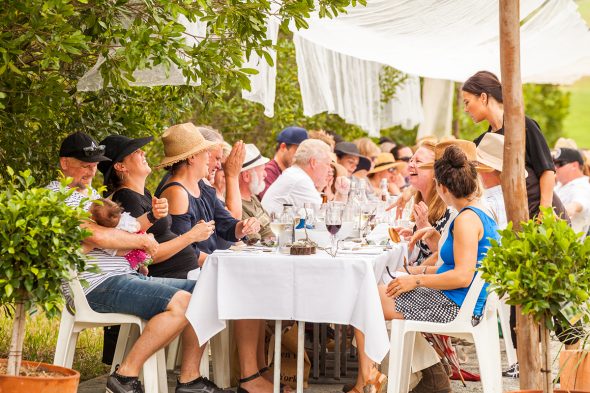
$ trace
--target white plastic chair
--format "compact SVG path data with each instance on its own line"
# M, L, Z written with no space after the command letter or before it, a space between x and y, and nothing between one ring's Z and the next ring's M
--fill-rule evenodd
M144 329L146 322L137 316L115 313L98 313L92 310L89 305L77 276L69 284L71 297L73 297L76 311L74 316L65 307L62 313L54 360L54 364L71 368L79 334L83 329L116 325L121 325L121 328L113 361L112 372L116 364L120 363L134 342ZM157 352L143 364L142 377L146 393L168 392L164 350L162 349Z
M508 365L510 366L517 363L517 354L512 340L510 324L510 306L505 303L504 300L500 299L498 307L498 313L500 321L502 333L504 341Z
M439 323L405 320L393 320L391 324L391 340L389 361L388 384L388 393L404 393L408 391L409 385L410 368L412 361L413 348L416 332L424 332L448 335L474 341L478 359L482 386L485 393L502 393L502 384L499 340L497 318L497 309L498 299L496 293L489 293L483 315L478 325L474 327L471 322L473 311L479 294L484 284L481 278L481 272L478 272L469 290L456 319L449 323Z

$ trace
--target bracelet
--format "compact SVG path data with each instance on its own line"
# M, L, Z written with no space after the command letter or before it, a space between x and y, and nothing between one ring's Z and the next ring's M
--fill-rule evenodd
M153 211L149 211L146 216L148 220L151 224L154 224L157 220L153 213Z

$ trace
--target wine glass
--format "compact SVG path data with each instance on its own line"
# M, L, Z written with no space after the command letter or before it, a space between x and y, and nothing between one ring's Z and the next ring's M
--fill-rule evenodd
M331 235L331 249L334 256L336 256L337 248L336 235L340 229L342 225L342 216L343 210L341 206L333 205L329 205L326 213L325 220L326 227L328 231Z
M280 234L286 229L288 224L282 220L282 215L271 211L270 218L270 226L269 224L271 230L275 236L276 240L276 254L280 253Z

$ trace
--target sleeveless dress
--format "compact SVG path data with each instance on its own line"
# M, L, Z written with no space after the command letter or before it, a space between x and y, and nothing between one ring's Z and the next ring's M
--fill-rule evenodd
M404 319L442 323L448 323L455 319L471 285L468 287L449 290L440 290L424 287L418 287L411 291L403 293L395 299L395 310L403 315ZM494 220L478 207L468 206L460 211L457 217L465 210L469 209L476 213L482 223L484 231L482 238L478 242L478 250L476 267L480 266L481 261L485 256L490 245L490 238L498 239L497 226ZM453 245L453 231L456 217L450 224L447 238L440 249L440 256L443 262L435 274L439 274L454 269L455 263ZM474 310L474 316L481 316L487 295L487 284L483 286Z

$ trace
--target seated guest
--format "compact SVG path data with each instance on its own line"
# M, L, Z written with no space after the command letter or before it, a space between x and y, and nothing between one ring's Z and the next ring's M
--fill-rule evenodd
M378 144L381 151L381 152L385 152L389 153L396 145L396 144L391 138L383 136L379 138Z
M341 165L348 171L348 175L351 177L359 165L359 161L363 160L362 166L364 170L369 171L371 165L370 160L366 157L362 156L358 148L354 143L350 142L341 142L336 144L334 151L337 157L337 163Z
M181 369L176 391L186 393L217 392L221 390L205 378L201 377L199 371L203 348L184 314L196 281L167 278L145 277L132 270L124 257L110 255L99 249L142 249L152 256L158 253L158 244L150 234L134 234L114 228L106 228L87 221L83 226L92 232L92 236L85 240L86 249L93 249L88 254L93 258L88 267L96 266L99 270L80 272L80 278L88 283L84 290L89 306L95 311L101 313L122 313L138 316L148 321L143 333L133 345L123 361L107 379L107 391L115 393L134 392L143 392L138 376L145 361L180 334L184 343ZM63 174L74 179L70 186L76 189L66 203L77 207L83 198L97 199L100 195L90 187L99 162L110 161L104 154L104 146L98 144L88 135L78 132L65 137L60 149L60 168ZM167 208L156 208L153 213L156 218L167 216ZM48 184L48 189L59 190L59 181ZM85 209L91 207L87 202Z
M322 199L318 189L323 189L327 183L331 160L331 152L329 146L320 140L309 139L302 142L299 146L294 156L293 165L282 173L276 181L269 187L262 200L262 206L269 213L281 214L283 208L283 204L292 204L297 209L303 207L308 202L318 205L322 203Z
M398 144L391 149L391 154L392 153L396 162L402 162L408 164L414 153L411 148L406 146L402 144ZM408 166L401 169L401 176L406 184L401 184L401 182L398 182L398 187L403 188L404 185L407 186L409 185L409 179Z
M382 191L380 186L383 179L387 179L388 193L392 195L399 195L400 191L396 185L397 176L399 175L398 169L404 165L395 161L391 153L380 153L375 160L373 169L368 172L368 176L369 182L372 187L375 194L378 198L381 198Z
M239 183L242 200L242 218L245 219L252 217L256 217L260 223L260 232L249 235L249 242L254 242L261 239L265 239L273 237L274 235L270 228L270 217L263 208L261 203L257 196L265 186L264 179L266 173L263 166L270 160L262 156L260 152L254 144L245 144L246 155L239 178Z
M556 179L558 183L556 188L556 192L563 204L571 221L573 229L578 233L584 233L584 238L590 226L590 188L589 177L584 175L583 171L584 167L584 160L582 155L578 149L564 148L557 148L553 153L553 159L556 169Z
M333 151L336 143L334 137L322 129L318 129L320 130L310 130L308 133L310 139L317 139L321 140L329 145L332 151Z
M483 211L479 199L478 177L475 162L469 160L463 151L457 146L448 146L441 157L434 165L436 191L445 202L459 212L450 225L448 235L441 248L440 255L443 262L442 266L420 266L410 267L410 275L400 276L394 279L387 285L379 288L385 319L403 319L447 323L455 319L471 285L477 268L484 257L490 245L490 239L498 239L497 227L493 219ZM364 335L356 329L355 335L359 352L360 371L355 388L358 392L364 387L370 390L380 390L384 379L372 364L364 352ZM485 285L478 298L473 315L482 315L487 293Z
M262 192L258 194L258 198L262 200L266 192L272 183L274 183L281 174L284 171L292 165L293 157L298 147L304 140L308 139L308 134L306 129L299 127L292 126L284 129L278 134L276 152L274 158L267 163L265 167L266 176L265 179L265 188Z
M216 195L220 200L225 201L226 195L226 178L224 170L224 166L232 148L228 143L224 141L222 145L222 149L223 155L221 163L221 168L217 169L214 175L212 185L216 190Z
M346 169L341 165L336 163L333 156L332 160L327 183L323 190L320 190L327 202L332 201L347 202L351 183Z

